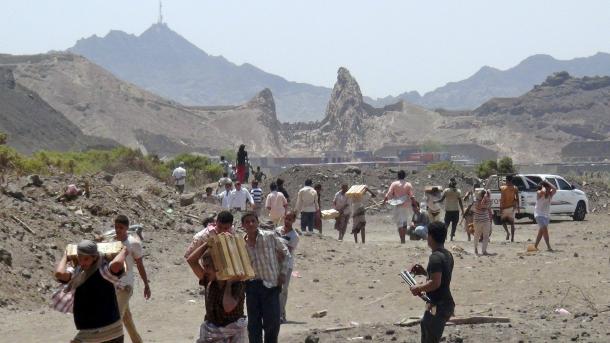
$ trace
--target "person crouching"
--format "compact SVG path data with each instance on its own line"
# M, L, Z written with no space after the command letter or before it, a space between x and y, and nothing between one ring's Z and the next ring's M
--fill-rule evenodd
M124 342L123 328L115 291L115 286L119 281L119 277L123 272L127 251L124 247L111 262L107 263L100 255L95 242L88 240L83 240L77 245L78 265L73 271L67 269L67 256L65 252L56 269L54 275L57 280L68 285L64 292L74 292L73 305L74 322L78 332L71 343L120 343Z
M214 342L217 343L243 343L245 338L245 332L247 325L247 321L244 315L245 286L244 282L231 280L221 281L216 278L216 273L210 251L206 243L200 246L189 255L187 261L193 272L198 279L200 285L205 287L205 306L206 310L204 321L201 325L199 339L195 342L202 343Z

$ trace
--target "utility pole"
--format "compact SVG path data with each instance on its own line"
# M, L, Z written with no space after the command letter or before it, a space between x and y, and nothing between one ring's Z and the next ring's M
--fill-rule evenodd
M158 24L163 24L163 20L162 5L162 1L160 0L159 3L159 11Z

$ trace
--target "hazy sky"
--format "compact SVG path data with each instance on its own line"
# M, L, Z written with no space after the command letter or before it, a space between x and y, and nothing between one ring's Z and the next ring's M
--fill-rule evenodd
M610 0L513 0L507 1L471 0L306 0L164 0L165 20L171 28L210 54L221 55L238 64L246 62L291 80L332 87L339 66L346 66L357 79L364 93L371 96L395 95L408 90L429 91L448 82L465 79L485 64L505 70L531 54L546 53L560 59L588 56L600 51L610 52ZM0 53L22 54L62 50L72 46L80 38L95 34L102 36L112 29L139 34L157 20L158 0L0 0Z

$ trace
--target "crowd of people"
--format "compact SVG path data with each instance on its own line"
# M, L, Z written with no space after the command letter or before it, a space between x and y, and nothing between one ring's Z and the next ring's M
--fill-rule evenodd
M311 179L304 180L304 185L297 193L293 208L282 178L270 183L268 195L258 186L264 175L258 167L249 190L242 186L246 176L247 153L243 144L239 149L235 180L229 176L230 165L223 157L220 161L224 171L216 190L206 187L204 201L217 202L224 210L203 222L203 229L196 233L183 255L197 281L205 290L205 314L197 342L244 342L247 336L250 343L278 343L280 326L287 321L286 308L289 284L295 264L295 255L301 235L310 236L317 230L321 235L321 185L314 185ZM455 240L459 223L463 221L468 240L473 240L475 254L487 254L492 221L490 191L485 189L469 191L463 196L454 178L450 179L446 188L434 187L426 191L422 203L418 202L412 184L406 180L406 173L401 170L384 195L382 203L393 207L393 217L401 244L406 242L406 237L426 240L431 251L427 268L417 264L408 269L413 275L426 275L426 282L411 287L412 295L427 298L426 309L421 322L421 342L440 342L446 321L453 315L455 304L449 288L454 264L452 254L444 246L446 239ZM63 312L73 312L75 325L78 331L72 342L123 342L123 326L133 342L142 342L130 311L129 301L132 296L136 268L144 284L143 297L149 299L151 292L143 259L142 241L138 236L129 234L129 218L120 214L114 221L116 241L122 242L123 248L110 262L99 253L96 242L84 240L77 245L77 263L71 267L66 253L56 267L55 278L66 285L54 297L54 307ZM210 238L217 235L236 235L239 231L234 224L235 212L241 213L241 226L247 252L255 277L246 281L239 279L219 280L208 244ZM333 197L332 206L337 213L334 226L340 242L344 239L350 219L355 243L365 243L366 215L369 199L378 196L367 187L360 196L348 196L349 184L343 184ZM508 240L515 241L514 218L520 207L518 191L509 175L500 190L500 214ZM551 251L548 232L550 202L556 190L550 183L543 181L538 188L535 215L540 229L535 244L536 249L543 238ZM183 192L187 170L181 162L174 174L177 192ZM263 229L260 224L264 217L273 229ZM300 216L300 232L293 226ZM444 204L444 218L442 218L440 204Z

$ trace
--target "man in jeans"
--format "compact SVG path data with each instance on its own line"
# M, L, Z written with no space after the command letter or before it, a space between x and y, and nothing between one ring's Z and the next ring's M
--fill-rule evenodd
M252 264L256 277L252 280L246 282L246 303L248 318L248 334L250 343L262 343L264 330L264 343L277 343L280 329L280 294L282 286L287 277L289 267L290 253L278 235L273 231L263 231L258 228L258 219L255 213L246 211L241 218L242 226L246 232L245 240L248 254Z
M129 301L133 293L134 275L134 265L136 266L144 285L144 298L149 300L151 293L145 268L143 262L143 253L141 241L136 236L128 235L129 219L124 215L118 215L115 219L115 224L116 240L121 241L126 248L128 253L125 261L127 268L124 275L120 279L116 289L116 294L119 310L124 326L128 333L133 343L141 343L142 339L136 329L129 307Z
M297 213L300 212L301 216L301 231L308 236L312 234L314 229L314 224L315 214L319 208L318 199L316 190L312 186L313 183L311 179L306 179L304 185L304 187L299 190L297 196L297 200L295 209Z

